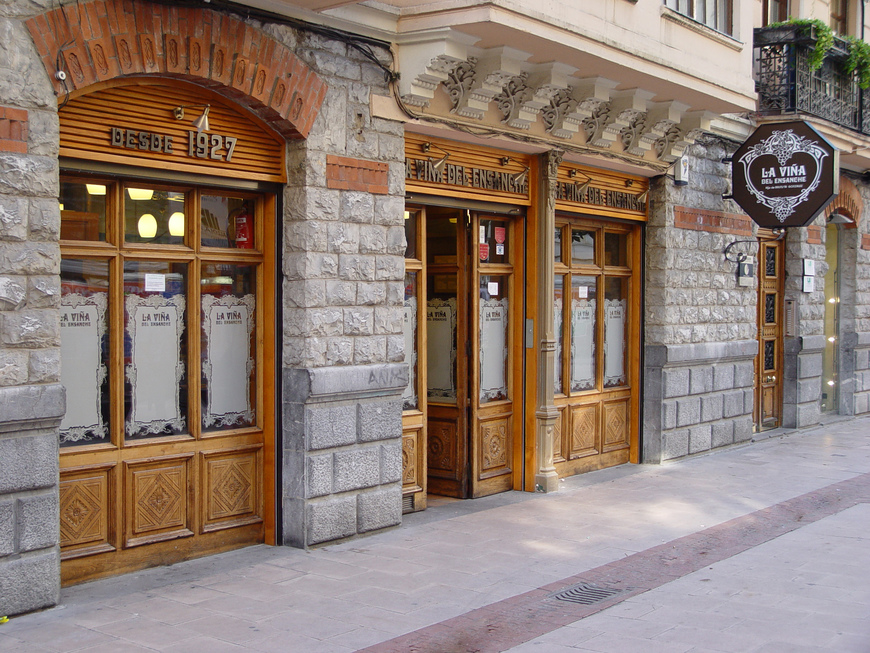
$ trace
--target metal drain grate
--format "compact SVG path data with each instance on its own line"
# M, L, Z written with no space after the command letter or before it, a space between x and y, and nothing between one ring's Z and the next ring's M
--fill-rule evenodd
M611 588L601 587L588 583L580 583L552 595L550 597L563 601L586 605L590 605L620 594L624 590Z

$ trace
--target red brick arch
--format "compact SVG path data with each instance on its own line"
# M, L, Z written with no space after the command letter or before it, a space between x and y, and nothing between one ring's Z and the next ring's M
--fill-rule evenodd
M231 16L205 8L182 7L128 0L92 0L87 2L68 4L28 20L26 24L59 96L63 96L63 85L55 79L59 53L69 90L75 94L101 82L135 75L166 76L190 81L211 89L250 109L287 138L307 137L324 99L327 88L325 83L287 47L268 35Z

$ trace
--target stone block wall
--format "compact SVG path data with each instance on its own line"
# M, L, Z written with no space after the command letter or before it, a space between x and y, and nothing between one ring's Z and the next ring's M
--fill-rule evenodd
M408 383L406 365L381 364L343 368L284 369L284 515L283 530L285 544L302 547L349 537L370 531L398 525L402 515L401 488L402 466L401 433L401 399L396 396Z
M307 139L289 146L283 234L283 352L283 541L300 548L396 525L401 522L401 393L408 382L402 331L404 288L404 147L403 124L370 117L370 94L388 94L383 71L346 44L276 26L271 32L278 38L295 43L295 53L328 83L327 97Z
M752 436L754 360L757 350L756 286L737 286L736 263L726 260L723 251L730 242L753 239L753 222L734 204L721 198L729 189L729 166L723 160L735 146L712 138L702 139L690 148L690 184L677 188L668 178L660 178L653 186L646 250L643 458L645 462L659 462L747 440ZM757 249L750 243L736 245L736 251L754 255Z
M754 358L757 352L757 340L745 340L726 343L710 343L675 345L647 345L645 350L644 413L643 462L661 462L749 440L752 436Z
M59 313L60 292L59 275L58 137L57 102L23 21L24 13L33 11L33 3L13 1L0 8L0 201L0 615L14 614L53 605L59 597L58 453L57 428L65 409L64 391L58 382L60 370Z

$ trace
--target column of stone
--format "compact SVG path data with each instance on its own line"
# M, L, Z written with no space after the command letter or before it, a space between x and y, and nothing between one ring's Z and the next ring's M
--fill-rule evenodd
M57 101L22 20L35 6L28 2L13 0L0 9L0 34L4 35L0 63L0 615L15 614L52 605L59 599L58 454L57 429L65 408L63 390L59 383L59 223L57 149L58 138Z
M537 330L539 345L538 351L536 413L536 446L537 468L535 479L535 491L548 492L558 489L558 475L554 466L554 434L558 413L554 404L553 380L555 375L555 341L553 308L554 282L553 264L554 259L555 207L558 168L563 158L563 151L548 151L540 156L540 193L538 199L538 252L537 259L538 289Z
M298 33L296 52L328 83L327 97L306 141L290 147L284 221L283 474L284 542L302 547L397 525L401 520L401 393L409 380L403 350L404 205L402 124L370 118L369 94L387 94L383 72L345 44L314 35Z

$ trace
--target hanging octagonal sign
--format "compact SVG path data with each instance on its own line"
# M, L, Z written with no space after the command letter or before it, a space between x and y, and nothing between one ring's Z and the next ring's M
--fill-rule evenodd
M838 192L839 151L805 121L762 124L738 149L732 159L732 197L759 226L769 228L806 226L828 205Z

